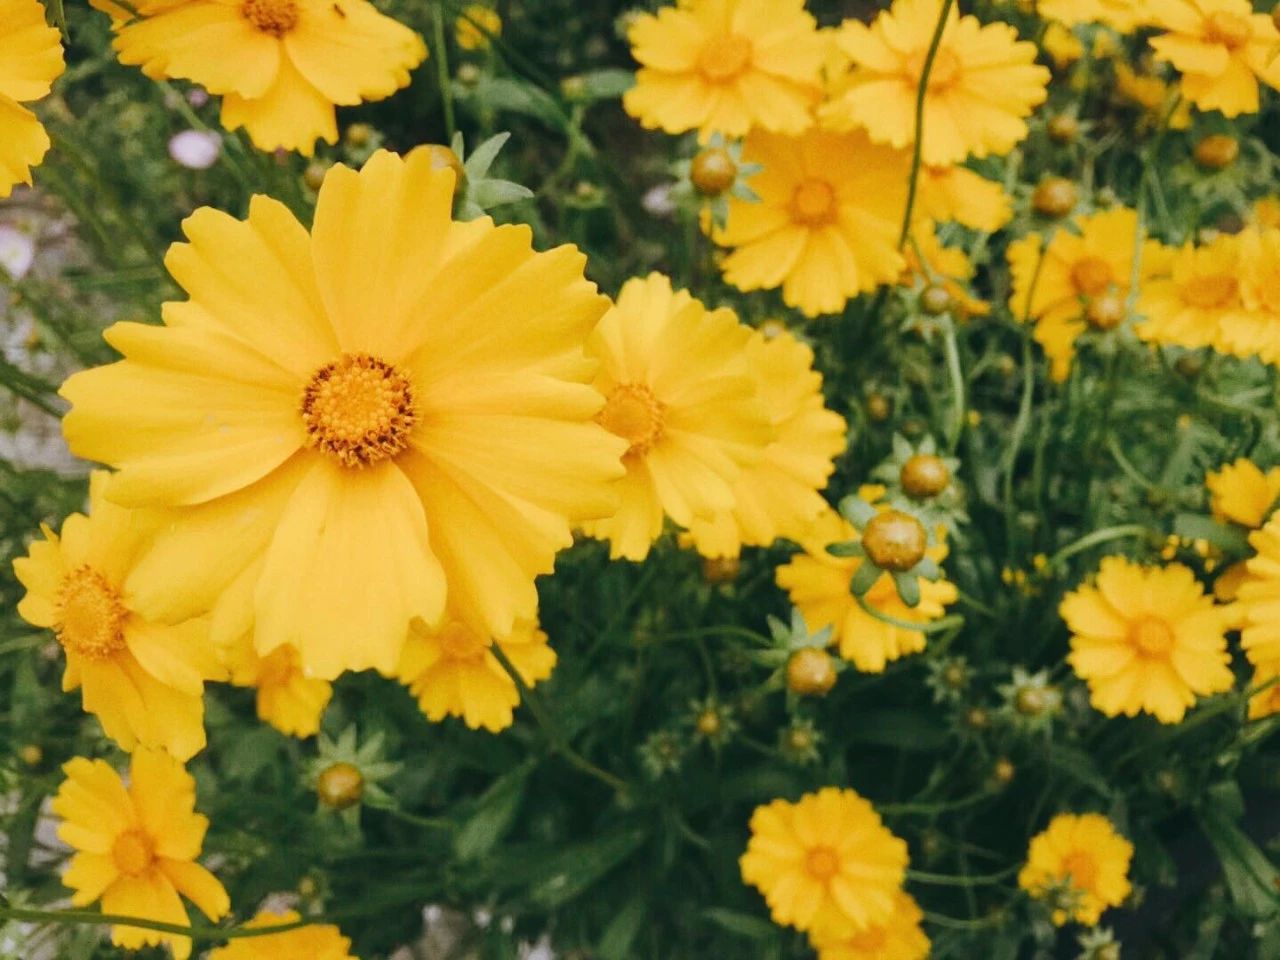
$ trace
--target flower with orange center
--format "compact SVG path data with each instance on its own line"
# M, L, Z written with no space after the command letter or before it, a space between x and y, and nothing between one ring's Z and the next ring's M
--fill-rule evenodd
M1261 527L1269 517L1280 493L1280 467L1273 467L1265 473L1253 462L1246 458L1239 458L1232 463L1223 465L1220 469L1206 475L1205 485L1210 495L1210 505L1214 518L1221 522L1232 522L1253 530Z
M304 673L298 649L290 645L281 646L265 656L259 656L254 648L252 630L247 630L223 652L223 659L229 669L231 682L236 686L253 688L256 692L256 711L259 718L287 735L303 738L315 735L319 730L323 715L332 695L332 685L329 681L308 677Z
M839 312L850 298L897 279L906 263L897 248L904 211L910 164L907 154L871 143L863 132L840 134L814 129L797 138L755 132L746 139L742 160L762 165L763 169L747 181L760 202L730 198L725 228L713 234L718 245L735 248L722 262L725 280L742 291L782 288L783 300L810 316Z
M186 896L213 922L230 911L229 895L209 871L193 861L200 855L208 819L194 812L195 782L177 761L163 751L140 748L132 757L128 788L107 762L76 757L62 767L67 777L52 802L51 809L60 820L56 835L76 851L62 881L73 890L71 905L82 908L100 899L103 912L187 927L191 921L178 895ZM111 927L112 943L131 950L167 942L177 960L185 960L191 955L191 940L185 936L126 926Z
M311 234L279 202L255 196L245 221L205 208L183 225L190 242L173 246L165 262L190 299L164 304L165 326L118 323L106 335L125 359L69 378L61 392L74 406L62 423L73 452L117 466L106 494L117 502L165 508L167 523L138 568L147 588L135 592L138 612L165 622L211 608L213 641L224 650L250 630L258 657L294 645L305 676L328 680L347 670L395 671L411 619L438 623L446 606L478 631L503 636L537 613L536 575L552 572L556 551L571 544L574 523L611 513L626 444L595 422L605 399L590 385L595 370L582 345L609 304L583 276L584 256L571 246L535 253L528 227L451 219L455 175L423 150L404 158L378 151L359 173L339 164L325 175Z
M1181 90L1184 97L1201 110L1218 110L1228 117L1259 110L1259 79L1273 87L1280 87L1280 63L1275 56L1280 34L1269 14L1255 13L1249 0L1148 0L1146 7L1150 24L1163 33L1151 38L1150 43L1158 59L1169 62L1182 73Z
M1092 705L1107 716L1152 714L1162 723L1179 723L1197 698L1232 689L1234 681L1225 634L1231 623L1231 612L1208 596L1189 568L1176 563L1161 567L1142 567L1118 556L1103 558L1095 583L1082 585L1064 597L1059 610L1071 633L1068 662L1079 676L1089 684Z
M240 938L231 941L226 945L210 952L208 960L357 960L349 954L351 941L342 935L338 927L327 924L310 924L280 933ZM264 910L245 925L245 929L258 929L295 923L303 918L294 910L281 912Z
M1069 919L1086 926L1095 926L1106 909L1121 905L1130 894L1129 867L1134 852L1132 844L1118 833L1106 816L1091 814L1063 814L1056 816L1045 830L1031 840L1026 863L1018 876L1019 886L1033 897L1052 900L1054 922L1061 925Z
M812 936L811 941L819 960L924 960L929 956L931 945L922 928L923 913L913 897L904 891L900 891L895 895L893 912L887 920L847 936L837 937Z
M793 926L823 939L845 938L892 920L908 860L907 845L884 826L872 805L853 790L826 787L792 802L779 799L756 809L750 820L751 839L739 862L743 880L761 890L776 923Z
M140 745L165 749L185 761L205 746L203 694L205 680L222 677L221 669L208 646L209 623L204 618L168 625L138 611L135 597L154 587L138 562L158 524L158 519L119 507L106 499L107 473L96 470L90 481L90 515L72 514L64 522L60 537L44 526L44 539L31 542L27 556L14 560L14 572L28 591L17 607L19 615L36 627L52 628L65 655L64 692L81 688L84 709L98 717L106 734L128 751Z
M189 80L222 97L221 120L229 130L245 127L254 144L262 150L286 149L312 155L317 138L333 144L337 139L335 107L383 99L409 83L410 71L426 57L426 47L415 32L381 13L368 0L135 0L127 8L110 0L91 0L94 6L111 14L116 37L114 45L122 63L139 66L148 77Z
M1220 324L1220 341L1214 346L1220 351L1242 358L1256 357L1269 364L1280 363L1280 229L1248 227L1237 236L1240 254L1236 269L1244 310L1224 315Z
M1014 27L1001 23L984 25L973 16L961 16L953 5L930 71L924 102L922 158L927 165L941 166L957 163L969 156L1004 155L1028 135L1026 118L1045 98L1050 71L1035 63L1037 49L1033 43L1018 40ZM899 148L911 147L915 137L915 105L927 55L943 6L942 0L897 0L869 26L853 19L845 21L839 41L854 67L851 73L835 82L831 100L819 111L824 124L838 130L865 128L872 140Z
M683 0L678 6L661 8L656 15L641 14L633 21L628 34L634 56L641 64L634 86L623 95L623 107L645 127L676 134L696 129L704 143L715 133L738 139L754 128L795 135L812 125L811 109L821 95L820 77L827 47L812 16L805 12L803 0Z
M1239 237L1223 234L1206 246L1197 248L1187 245L1173 254L1168 276L1153 277L1143 284L1135 311L1146 319L1136 326L1136 333L1142 339L1154 343L1196 348L1212 345L1221 348L1223 327L1248 322L1248 312L1243 303L1239 278L1241 250Z
M775 433L747 365L746 349L752 333L729 308L709 310L686 291L674 291L668 278L657 273L628 281L588 342L588 354L600 363L594 386L606 399L597 422L628 444L623 460L627 475L618 483L619 505L613 516L583 525L587 535L611 541L611 557L642 560L661 533L666 515L682 528L735 508L735 486L746 471L758 465Z
M910 287L918 283L926 286L921 295L922 306L927 310L930 290L941 292L933 295L946 300L942 311L949 311L960 320L990 314L990 304L973 296L970 291L970 284L976 273L976 269L965 252L957 247L947 247L943 245L933 225L926 221L917 224L910 241L903 252L908 268L898 280L901 285Z
M39 119L22 104L45 97L65 67L60 35L57 29L47 24L43 5L37 0L0 0L0 198L7 197L16 183L31 183L30 169L41 161L51 145L49 137Z

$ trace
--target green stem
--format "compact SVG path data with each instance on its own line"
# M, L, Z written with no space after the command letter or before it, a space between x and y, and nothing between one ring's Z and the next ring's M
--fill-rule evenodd
M923 64L916 96L914 124L914 145L906 205L898 245L899 250L905 247L909 235L918 187L918 181L922 160L924 124L924 109L929 77L955 0L944 0L935 30Z
M118 925L184 936L196 941L222 942L226 940L258 937L285 932L323 922L317 919L303 919L277 925L250 928L245 926L224 928L179 925L143 918L81 910L47 910L35 908L0 906L0 921L14 920L23 922L77 925Z
M432 5L432 26L435 59L447 137L447 142L452 143L456 130L456 121L444 27L443 3L439 2Z
M958 343L954 321L947 317L943 326L943 337L948 374L951 382L953 398L952 420L948 434L948 451L954 453L957 447L964 427L966 407L966 387L959 352Z
M992 874L963 876L936 874L913 869L907 869L907 880L934 885L964 887L999 884L1006 880L1020 868L1017 864L1004 870Z
M852 594L862 610L877 620L899 628L928 635L945 631L965 624L965 618L958 614L942 618L935 621L923 623L917 623L896 618L882 612L869 605L863 597L856 594Z
M1057 551L1047 562L1044 568L1046 570L1056 566L1073 556L1100 544L1115 540L1146 535L1152 532L1142 524L1129 524L1099 529L1079 539Z

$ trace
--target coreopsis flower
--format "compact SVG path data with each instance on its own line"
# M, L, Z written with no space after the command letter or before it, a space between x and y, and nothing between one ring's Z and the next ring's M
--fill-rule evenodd
M422 39L413 31L382 13L366 0L137 0L126 7L109 0L91 0L92 5L112 15L116 51L122 64L139 66L148 77L190 80L222 98L221 121L230 131L244 126L255 146L263 150L287 149L311 156L317 139L337 142L336 107L384 99L409 83L410 72L428 55Z
M921 166L917 201L921 216L940 223L955 222L979 231L993 232L1001 228L1011 219L1013 211L1012 200L1000 183L985 178L963 166L954 164L938 166Z
M892 920L908 861L907 845L887 829L870 803L853 790L825 787L794 802L778 799L755 809L750 821L751 838L739 862L743 880L760 890L778 924L793 926L825 940L845 938Z
M780 537L797 539L827 506L820 493L834 470L834 459L845 450L847 426L842 417L824 407L821 374L813 369L813 350L784 331L769 337L757 330L747 342L744 352L748 370L774 430L774 438L757 464L742 473L735 485L733 507L690 522L689 529L696 550L708 557L737 557L742 546L767 546Z
M1123 60L1116 59L1113 64L1114 76L1114 92L1120 101L1140 108L1145 112L1141 122L1146 125L1165 124L1170 130L1186 130L1191 124L1190 103L1180 95L1177 83L1167 83L1161 76L1146 71L1141 62L1136 70Z
M1059 22L1055 21L1047 25L1039 42L1050 58L1055 68L1060 71L1065 70L1083 57L1085 50L1083 42L1071 29Z
M1256 666L1249 684L1250 688L1266 687L1249 699L1248 716L1250 720L1262 719L1280 713L1280 682L1276 682L1280 675L1280 661L1269 661Z
M500 14L491 7L478 3L473 3L466 6L455 22L455 37L459 47L470 51L487 49L490 44L490 36L501 35L502 21Z
M1017 877L1019 886L1035 898L1048 900L1053 910L1053 919L1059 926L1070 919L1087 926L1097 925L1105 909L1121 905L1132 890L1127 875L1134 850L1131 843L1118 833L1110 821L1100 814L1089 813L1080 815L1060 814L1053 819L1045 830L1031 840L1026 863Z
M65 68L59 31L46 23L44 6L37 0L0 0L0 198L7 197L17 183L31 184L31 168L40 163L50 146L50 139L39 119L21 104L41 99L49 93L53 82Z
M415 623L406 642L395 676L408 687L429 720L440 721L446 716L461 717L469 728L498 732L512 725L514 710L521 700L517 686L492 652L493 640L456 619L448 618L436 630ZM519 622L497 644L529 687L550 676L557 659L545 633L532 621Z
M1257 667L1280 664L1280 515L1274 515L1267 523L1249 535L1249 543L1256 554L1246 561L1247 576L1236 593L1243 620L1241 633L1242 647L1248 660Z
M611 541L611 556L642 560L662 531L664 515L686 528L696 519L734 508L736 484L745 470L759 463L774 433L747 365L746 348L752 333L729 308L709 310L686 291L674 291L668 278L657 273L625 283L614 307L603 317L588 344L588 355L600 362L594 386L607 399L596 420L627 444L623 461L627 474L618 484L620 499L615 515L583 525L587 535Z
M325 924L311 924L279 933L233 939L226 945L210 952L208 960L357 960L349 954L351 941L342 935L338 927ZM278 911L263 910L244 926L249 930L297 923L302 917L295 911Z
M1172 255L1168 276L1152 277L1143 284L1136 307L1137 313L1146 319L1134 328L1140 338L1150 342L1193 348L1221 344L1223 324L1231 326L1247 312L1242 299L1238 275L1241 255L1239 237L1223 235L1201 248L1185 246Z
M1238 235L1240 258L1237 269L1240 280L1240 291L1245 310L1224 316L1220 324L1220 341L1216 346L1220 351L1241 357L1257 357L1267 363L1280 363L1280 229L1261 229L1248 227Z
M1255 463L1246 458L1240 458L1206 475L1205 485L1210 495L1210 507L1214 517L1221 522L1232 522L1251 529L1259 528L1265 523L1280 495L1280 467L1273 467L1264 473Z
M178 761L163 751L141 748L132 755L128 788L107 762L77 757L62 766L67 777L52 802L51 809L60 820L56 835L76 851L62 881L73 890L71 905L82 908L100 899L103 912L189 927L189 915L179 896L185 896L213 922L230 912L230 900L222 884L197 862L208 825L207 817L195 812L195 782ZM192 949L189 937L118 924L110 929L113 944L133 951L148 945L168 944L176 960L187 960Z
M680 4L637 16L627 33L635 59L641 64L634 86L623 95L623 109L647 128L677 134L696 129L704 143L714 132L738 139L754 128L794 135L813 125L811 110L821 96L821 73L827 54L827 42L818 31L815 19L804 10L804 0L681 0Z
M743 159L764 167L748 184L760 199L759 203L730 199L726 227L713 235L719 245L736 248L725 257L722 265L726 281L744 292L781 287L784 301L809 316L840 312L848 300L897 279L905 263L897 248L905 208L910 162L907 153L871 143L864 132L841 134L815 129L795 138L756 132L747 137Z
M287 735L303 738L313 736L318 732L324 712L332 696L332 685L329 681L305 676L297 647L282 645L265 656L259 656L254 648L252 631L246 631L224 653L224 659L229 669L231 682L237 686L252 688L256 691L256 711L259 718Z
M911 608L900 597L892 575L885 571L861 598L874 612L866 611L849 589L855 574L866 559L852 556L833 556L826 548L832 544L859 540L859 532L835 511L828 511L818 518L801 541L805 551L777 569L775 578L778 586L788 591L791 603L800 611L810 631L831 627L833 643L838 644L841 655L863 672L881 673L888 662L924 650L927 641L924 633L877 618L875 613L906 623L926 624L945 615L945 607L957 600L957 590L951 582L918 577L920 601ZM940 543L927 549L926 556L936 563L945 558L948 549Z
M155 519L109 502L103 494L109 478L104 471L94 471L90 483L90 515L70 514L63 523L60 536L43 526L43 539L31 542L26 556L14 560L14 572L27 591L16 609L33 626L53 629L66 658L63 691L81 690L84 709L98 717L106 734L127 751L140 746L162 748L185 761L205 746L203 695L204 682L221 674L208 642L208 619L200 618L170 625L148 616L139 609L135 598L155 586L138 562L156 526Z
M1280 87L1280 63L1275 57L1280 35L1269 14L1255 13L1249 0L1149 0L1145 5L1149 24L1165 32L1151 38L1150 43L1158 59L1169 62L1182 73L1181 90L1185 98L1201 110L1218 110L1228 117L1259 110L1259 79L1273 87Z
M904 891L898 891L894 898L893 912L887 920L846 936L832 938L816 936L811 937L812 944L818 954L818 960L925 960L929 955L932 944L920 925L924 915L913 897Z
M1009 308L1016 318L1035 321L1034 339L1042 345L1049 359L1052 379L1061 382L1067 378L1075 353L1076 340L1089 328L1104 332L1120 325L1127 318L1138 218L1135 211L1121 207L1077 218L1074 225L1079 232L1055 231L1046 246L1041 234L1030 234L1010 244L1007 255L1013 279ZM1168 261L1162 245L1147 239L1141 246L1140 278L1159 273Z
M1064 597L1059 610L1071 633L1068 663L1089 686L1092 705L1107 716L1152 714L1162 723L1179 723L1198 697L1230 690L1234 682L1225 634L1231 623L1231 613L1205 592L1191 570L1178 562L1161 567L1143 567L1118 556L1103 558L1095 583L1082 585Z
M1069 26L1094 23L1107 25L1122 33L1131 32L1146 22L1147 17L1145 0L1040 0L1035 10L1041 17Z
M165 507L169 521L139 569L148 587L135 598L139 612L159 620L213 607L213 641L223 648L251 628L260 657L286 644L298 647L306 675L329 680L345 670L395 670L411 619L438 622L448 604L465 621L501 637L537 611L535 576L551 572L556 552L571 543L573 523L611 512L625 444L593 422L604 401L589 383L595 367L582 352L587 335L609 304L583 276L584 256L571 246L535 253L528 227L451 221L454 174L434 166L428 151L402 157L379 151L357 172L341 165L330 168L318 196L312 235L274 199L253 197L246 221L201 208L183 224L190 242L171 247L166 264L191 299L164 304L164 326L118 323L106 335L125 359L69 378L61 392L74 405L62 423L73 452L118 467L106 493L117 502Z
M924 222L918 225L903 253L907 263L907 270L898 282L906 287L922 285L921 305L926 313L935 314L948 311L961 320L976 316L984 316L990 313L990 304L970 294L969 285L976 273L976 269L966 253L957 247L945 247L930 223Z
M968 156L1003 155L1028 135L1026 117L1046 99L1050 70L1035 63L1038 48L1032 43L1018 40L1015 28L1003 23L985 24L952 6L930 73L924 104L922 157L925 163L938 166L960 162ZM820 110L824 124L841 131L863 127L874 141L905 149L915 139L915 105L926 58L943 6L942 0L897 0L869 26L853 19L845 21L839 41L854 67L851 73L835 83L831 99Z

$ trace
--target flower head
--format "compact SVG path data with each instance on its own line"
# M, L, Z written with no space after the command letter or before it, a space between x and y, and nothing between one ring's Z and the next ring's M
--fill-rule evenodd
M1237 599L1242 610L1243 624L1241 635L1242 647L1248 660L1257 667L1269 667L1280 663L1280 598L1280 513L1249 535L1249 544L1257 553L1246 562L1247 577L1237 590Z
M704 141L716 132L738 139L754 128L795 135L812 125L811 109L821 96L820 78L828 47L813 18L804 9L804 0L683 0L678 6L662 8L657 14L640 14L628 32L633 54L640 63L636 85L623 96L623 108L644 126L675 134L697 129Z
M1246 458L1240 458L1205 476L1205 485L1210 494L1210 505L1214 518L1220 521L1236 523L1251 529L1261 527L1266 521L1280 493L1280 467L1273 467L1265 473L1254 463Z
M593 422L604 400L589 384L594 368L582 346L608 303L583 276L584 257L571 246L537 254L527 227L451 221L454 175L417 150L405 158L379 151L359 173L338 164L324 178L310 235L280 203L258 195L243 222L207 208L196 211L183 226L191 242L173 246L166 263L191 299L164 304L165 326L118 323L106 334L125 359L69 378L61 392L74 406L62 423L73 452L117 466L106 493L117 502L167 507L169 523L141 565L138 611L164 620L214 607L214 641L223 647L250 628L260 657L284 645L297 646L305 674L327 680L346 670L395 671L411 619L439 622L446 605L475 628L501 636L536 613L535 576L552 571L555 553L572 542L572 524L611 511L624 443Z
M1089 684L1092 705L1107 716L1152 714L1163 723L1179 723L1198 696L1230 690L1234 682L1225 635L1231 615L1206 594L1190 569L1176 562L1163 567L1142 567L1116 555L1102 560L1095 584L1081 586L1064 597L1059 610L1071 632L1069 664Z
M60 818L58 837L76 851L62 881L73 890L72 906L84 907L100 899L103 912L188 927L190 918L178 895L186 896L213 922L230 911L229 897L217 878L194 861L200 853L209 820L194 812L195 782L179 763L163 751L141 748L133 754L128 788L107 762L76 757L62 767L67 776L52 803L53 813ZM177 960L186 960L192 951L189 937L126 926L112 926L112 943L131 950L167 942Z
M351 941L342 935L338 927L325 924L312 924L276 934L239 938L211 952L207 960L356 960L349 953ZM297 923L302 917L295 911L274 912L264 910L246 924L246 928L254 929Z
M31 184L30 168L38 164L50 147L50 140L41 122L22 103L41 99L49 93L53 82L63 71L65 66L59 31L46 23L44 7L38 0L0 0L0 198L7 197L16 183Z
M751 838L740 862L743 880L761 890L777 923L795 927L825 939L840 939L891 920L908 861L907 845L884 826L871 804L851 789L827 787L792 802L779 799L756 809L750 821Z
M1202 248L1185 246L1172 255L1168 276L1153 277L1143 284L1135 310L1146 319L1135 328L1141 340L1192 348L1222 344L1222 328L1247 320L1239 279L1241 245L1238 237L1224 234Z
M459 47L465 50L483 50L489 48L491 35L501 35L502 21L500 14L492 8L480 3L471 3L466 6L456 22L455 27L456 40Z
M1238 235L1240 258L1236 266L1244 310L1227 313L1220 318L1220 339L1214 348L1239 357L1257 357L1269 364L1280 362L1280 229L1248 227Z
M329 681L305 676L297 647L284 645L261 657L254 648L252 632L246 632L223 653L223 658L229 668L231 682L237 686L254 688L256 692L256 710L259 718L287 735L304 738L317 734L326 708L332 696L332 685Z
M887 920L846 936L836 937L811 936L812 944L818 953L818 960L925 960L929 955L931 945L921 926L923 914L913 897L903 890L895 894L893 911Z
M1109 820L1100 814L1060 814L1052 820L1047 829L1032 839L1026 863L1019 874L1018 885L1033 897L1050 900L1054 909L1054 921L1060 925L1070 919L1087 926L1096 925L1105 909L1122 904L1132 890L1127 876L1134 848L1130 842L1118 834Z
M978 231L993 232L1001 228L1011 219L1013 211L1011 198L1000 183L985 178L964 166L952 165L922 166L920 172L918 201L920 214L939 223L956 222Z

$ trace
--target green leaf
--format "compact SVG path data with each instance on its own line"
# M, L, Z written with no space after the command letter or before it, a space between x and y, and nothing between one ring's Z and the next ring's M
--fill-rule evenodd
M617 914L609 924L599 942L597 953L601 960L627 960L631 955L631 948L643 924L647 914L647 907L643 897L635 896Z
M483 77L469 88L458 85L455 94L461 98L473 99L491 109L516 113L536 119L557 131L563 132L568 129L567 118L559 103L551 96L539 88L514 79L502 77Z
M947 728L931 715L916 710L887 708L863 713L851 713L843 720L847 740L897 747L903 750L924 751L939 749L947 742Z
M565 87L573 90L573 99L579 101L595 101L620 97L635 84L635 76L632 71L621 69L610 68L585 72L571 79Z
M853 540L834 543L827 546L827 552L831 555L837 557L864 557L865 551L860 541Z
M525 186L513 182L501 180L484 180L472 184L468 190L468 199L484 210L532 198L535 194Z
M478 800L476 810L458 832L455 842L455 850L460 860L465 861L475 860L487 853L509 829L521 802L528 777L534 766L527 762L520 767L495 781Z
M715 925L728 932L744 938L759 941L775 939L779 936L779 928L771 922L750 914L719 908L709 908L702 911L701 916Z
M1113 796L1114 790L1108 779L1101 772L1092 758L1085 752L1075 747L1062 744L1052 744L1044 753L1045 760L1050 767L1068 776L1105 797Z
M1221 861L1227 887L1233 901L1242 912L1251 917L1262 918L1274 916L1280 909L1280 872L1270 860L1243 831L1227 809L1211 802L1200 811L1201 825Z
M537 879L531 891L531 898L540 905L549 908L556 907L581 895L597 881L630 857L642 843L646 835L643 830L634 829L600 838L591 842L564 847L544 860Z
M1239 527L1220 523L1207 516L1188 513L1179 513L1174 519L1174 532L1185 539L1203 539L1232 555L1243 555L1249 552L1247 532Z
M851 593L857 596L863 596L870 590L879 579L883 572L880 568L869 562L863 562L858 568L851 579L850 586Z
M466 157L464 165L468 178L479 180L485 178L498 154L512 135L508 132L501 132L491 137L476 147L470 155Z
M897 572L892 575L899 597L908 608L915 608L921 601L921 591L919 583L919 578L914 572Z

